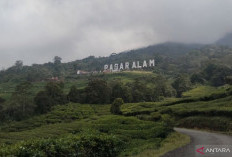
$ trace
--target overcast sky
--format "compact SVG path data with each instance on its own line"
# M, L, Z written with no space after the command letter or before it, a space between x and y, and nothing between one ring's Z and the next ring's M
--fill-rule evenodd
M24 64L41 63L52 61L52 58L57 55L63 58L63 62L67 62L86 57L90 55L101 56L107 56L113 52L118 52L163 42L170 41L182 42L207 43L213 42L224 35L225 33L232 32L232 0L0 0L0 68L4 67L6 68L14 64L15 60L23 60Z

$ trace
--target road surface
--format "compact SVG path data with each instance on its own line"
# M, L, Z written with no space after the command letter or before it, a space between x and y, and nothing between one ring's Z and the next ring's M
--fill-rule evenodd
M224 134L212 133L202 131L194 130L189 129L175 128L176 131L187 135L190 136L191 140L190 144L187 145L183 147L170 152L164 155L163 157L196 157L200 156L204 157L207 155L198 154L196 151L196 145L232 145L232 136L222 135Z

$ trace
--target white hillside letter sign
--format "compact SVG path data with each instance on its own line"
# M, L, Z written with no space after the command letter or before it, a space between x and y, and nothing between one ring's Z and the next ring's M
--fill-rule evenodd
M117 72L118 68L118 64L115 64L114 66L114 70L116 70Z
M125 65L125 69L127 70L131 69L129 67L129 62L126 62Z
M125 69L123 67L123 63L121 63L120 66L119 70L120 69L121 70Z
M132 67L132 69L137 68L136 66L136 62L133 62Z
M155 66L155 60L153 59L154 60L149 60L149 65L150 67Z
M139 62L141 61L133 61L131 65L129 62L122 63L121 61L121 63L109 64L104 65L104 71L108 71L108 70L112 72L117 72L123 70L130 70L130 68L135 69L140 69L150 67L154 67L155 65L155 59L148 59L150 60L146 60Z
M104 70L108 70L108 65L104 65Z
M143 63L143 68L147 67L147 63L145 59Z
M142 65L141 67L138 60L137 62L137 68L142 68Z
M114 65L110 64L110 71L113 71L113 66Z

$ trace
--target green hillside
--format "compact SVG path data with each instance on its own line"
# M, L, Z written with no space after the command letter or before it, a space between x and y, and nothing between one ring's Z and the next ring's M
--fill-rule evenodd
M169 151L186 144L190 141L188 137L174 132L173 127L195 128L222 132L232 134L232 117L232 65L230 61L232 54L232 49L223 46L169 43L165 43L121 53L107 57L90 57L68 63L62 63L58 60L41 65L23 66L22 62L18 62L13 66L0 72L0 156L39 156L43 157L50 156L113 156L144 156L154 153L160 156ZM156 67L111 73L94 73L82 75L77 75L75 70L100 71L105 64L148 59L156 59ZM60 78L52 81L50 77Z

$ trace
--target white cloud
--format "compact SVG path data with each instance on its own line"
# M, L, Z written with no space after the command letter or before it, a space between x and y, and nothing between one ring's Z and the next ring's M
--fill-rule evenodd
M0 67L12 65L15 60L22 59L26 64L47 62L57 55L61 56L65 61L69 61L82 58L89 55L102 56L108 55L113 52L117 52L157 43L168 41L207 43L213 42L227 32L232 31L231 10L232 0L194 0L196 1L188 0L125 0L31 0L0 0Z

